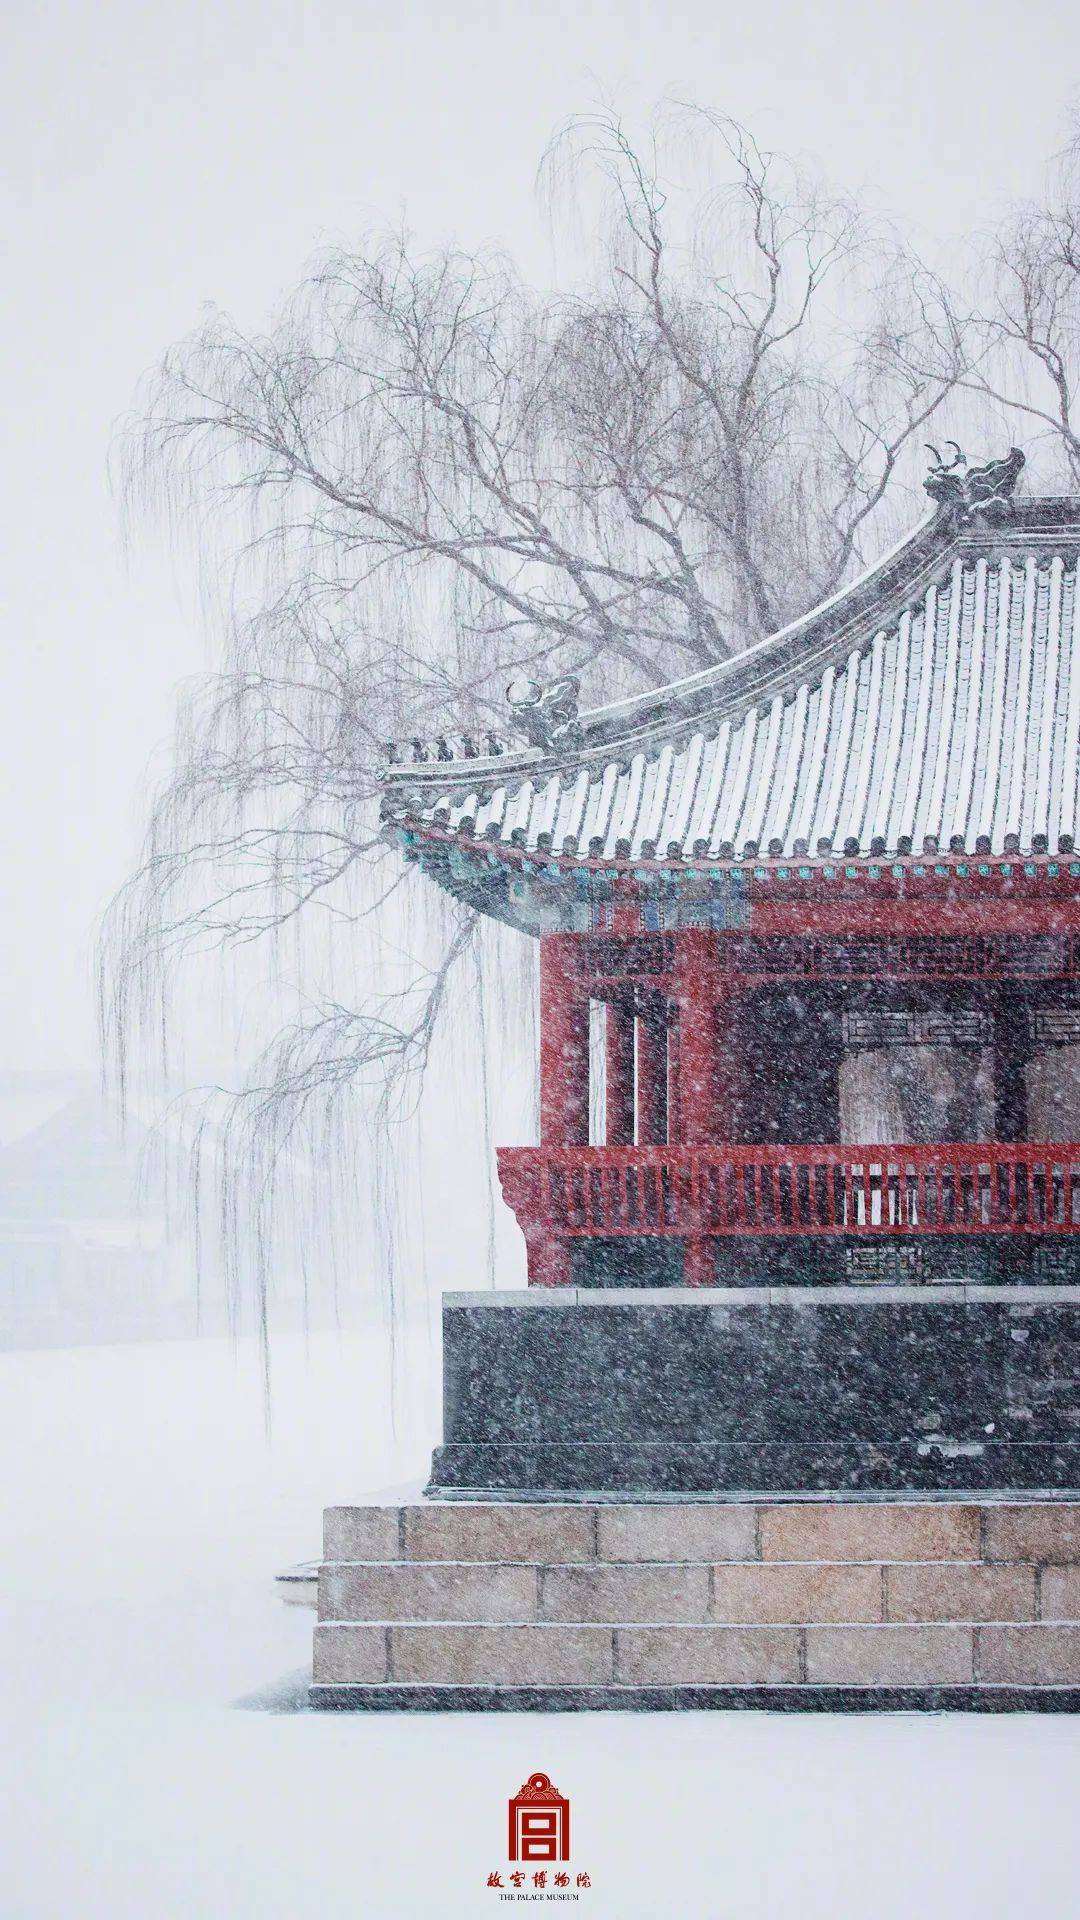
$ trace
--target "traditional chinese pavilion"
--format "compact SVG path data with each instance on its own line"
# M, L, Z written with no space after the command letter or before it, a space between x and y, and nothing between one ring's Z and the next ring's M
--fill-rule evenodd
M541 1040L540 1144L500 1149L499 1177L526 1239L530 1292L447 1297L447 1432L433 1475L440 1490L571 1491L585 1487L707 1491L722 1486L1079 1485L1080 1369L1074 1282L1080 1266L1080 500L1013 498L1021 454L980 469L934 468L931 516L861 579L783 631L708 671L579 716L574 683L512 691L513 738L446 739L398 749L385 775L386 831L434 883L540 941Z

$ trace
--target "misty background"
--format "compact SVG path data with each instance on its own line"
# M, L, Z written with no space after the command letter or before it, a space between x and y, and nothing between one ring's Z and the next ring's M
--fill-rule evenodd
M457 1097L455 1051L476 1043L469 1024L440 1042L416 1203L397 1266L425 1274L412 1346L387 1370L387 1329L338 1334L388 1283L361 1214L311 1314L298 1283L272 1350L272 1422L259 1341L225 1336L226 1302L198 1292L184 1207L145 1145L138 1097L124 1142L100 1087L93 954L101 912L137 860L147 797L166 764L178 685L216 663L221 631L199 597L189 554L136 524L127 545L106 472L111 439L141 377L213 302L257 332L320 246L404 222L420 246L500 244L540 287L573 275L575 260L555 253L535 169L556 124L599 101L616 103L634 133L665 90L739 116L761 141L811 162L837 191L861 193L937 266L1040 185L1080 80L1074 0L910 0L910 4L561 4L317 5L194 0L183 9L72 0L7 9L3 72L4 203L3 696L1 702L0 1343L6 1442L0 1630L16 1735L3 1801L4 1908L19 1920L151 1920L475 1913L507 1792L537 1758L511 1714L436 1729L417 1717L228 1714L228 1700L305 1666L312 1620L274 1595L273 1573L318 1551L320 1507L419 1477L437 1431L439 1288L524 1280L521 1240L506 1209L490 1213L477 1114ZM846 1915L932 1913L1058 1912L1072 1882L1073 1728L1020 1715L993 1723L717 1715L692 1716L552 1716L540 1758L580 1799L595 1841L596 1914ZM499 1073L490 1068L493 1138L525 1138L531 1089ZM209 1005L181 1063L188 1078L219 1071L217 1009ZM418 1881L405 1821L420 1807L428 1861ZM653 1833L624 1845L647 1776ZM1015 1811L1018 1778L1041 1811L1037 1837Z
M165 767L178 685L216 662L222 632L216 610L200 600L191 553L138 519L126 531L107 476L110 441L141 377L213 302L248 330L265 323L317 248L400 222L423 248L449 241L504 247L537 286L565 283L578 267L564 235L558 254L535 174L547 140L566 114L611 101L635 134L665 90L730 112L898 225L934 266L947 266L1014 201L1037 192L1074 100L1073 12L1062 0L1038 0L1021 13L1006 5L831 6L827 18L792 3L741 9L615 5L374 9L192 6L181 19L130 5L92 9L69 3L14 13L4 86L9 294L2 321L9 374L3 471L5 698L0 706L5 928L0 1056L0 1257L21 1280L8 1338L39 1322L53 1340L93 1333L83 1290L134 1287L167 1331L191 1330L195 1302L182 1192L168 1204L159 1170L146 1173L139 1102L124 1146L99 1098L93 955L101 911L136 862L147 797ZM502 1208L491 1221L476 1114L454 1108L452 1059L443 1060L431 1127L447 1150L423 1153L425 1204L441 1224L433 1255L420 1225L400 1250L405 1266L430 1268L430 1285L477 1284L493 1235L503 1283L517 1279L522 1253ZM186 1029L182 1079L225 1076L219 1020L212 1009ZM519 1088L494 1138L528 1137L528 1088ZM380 1257L359 1210L348 1254L357 1275ZM322 1277L329 1317L355 1306L350 1279ZM40 1279L59 1264L66 1276L50 1301ZM199 1324L211 1327L222 1302L203 1296Z

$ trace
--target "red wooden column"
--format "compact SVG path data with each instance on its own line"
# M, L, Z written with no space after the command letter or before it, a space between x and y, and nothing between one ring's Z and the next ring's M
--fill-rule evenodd
M605 1007L605 1040L606 1074L605 1133L607 1146L632 1146L634 1139L634 1020L632 1004L624 998L610 998Z
M734 1085L720 1037L730 1015L730 1003L717 960L716 935L708 930L689 929L676 935L676 953L679 1065L679 1143L692 1147L730 1140L733 1129L732 1100ZM711 1243L701 1230L703 1222L695 1181L693 1206L698 1230L689 1235L684 1244L684 1283L691 1286L710 1283L714 1269Z
M589 1128L589 995L580 973L577 941L574 935L558 933L540 936L540 1144L547 1146L588 1145Z
M580 971L578 943L574 935L555 933L540 938L540 1131L542 1147L587 1146L589 1135L589 995ZM570 1239L560 1230L559 1206L564 1203L568 1182L544 1168L536 1218L524 1226L527 1247L530 1284L557 1285L570 1283L572 1267Z
M716 936L707 930L684 930L676 936L676 954L679 1044L680 1140L686 1144L705 1144L725 1138L719 1067L718 1026L721 981L715 951Z
M676 998L667 1002L668 1029L667 1058L668 1075L667 1082L668 1105L667 1110L667 1139L674 1144L682 1140L680 1027L679 1003Z

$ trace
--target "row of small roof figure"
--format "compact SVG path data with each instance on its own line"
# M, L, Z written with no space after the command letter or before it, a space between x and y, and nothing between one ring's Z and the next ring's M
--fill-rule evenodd
M572 747L579 744L580 736L577 720L580 680L568 675L545 686L530 680L514 680L506 689L507 704L517 731L530 746L543 749L555 744ZM515 744L491 730L481 736L443 735L426 742L416 736L408 745L408 760L415 764L501 756ZM389 741L385 747L388 765L402 764L404 757L398 744Z
M427 741L416 736L404 746L394 741L383 744L388 765L433 763L467 759L498 757L509 750L511 742L491 731L479 737L463 735L441 735Z

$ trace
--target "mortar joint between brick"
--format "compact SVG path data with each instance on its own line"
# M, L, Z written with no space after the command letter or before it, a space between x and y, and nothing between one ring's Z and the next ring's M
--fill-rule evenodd
M592 1552L593 1559L598 1561L600 1557L600 1507L594 1507L591 1512Z
M385 1662L387 1681L392 1682L394 1678L392 1628L388 1623L384 1628L385 1642Z
M754 1510L754 1558L759 1561L762 1559L762 1508L758 1505Z
M611 1632L611 1654L612 1684L620 1684L620 1667L619 1656L620 1650L618 1629L613 1626Z
M800 1626L796 1633L796 1649L798 1682L803 1685L807 1681L808 1663L808 1638L806 1626Z
M397 1514L398 1551L400 1560L405 1560L407 1556L406 1543L406 1511L404 1507L398 1507Z
M980 1563L985 1563L987 1555L987 1515L986 1506L978 1508L978 1552Z
M978 1684L982 1681L982 1626L975 1624L972 1630L972 1673L973 1683Z
M546 1568L542 1565L538 1564L536 1568L536 1595L535 1600L537 1621L541 1621L544 1617L544 1589Z

